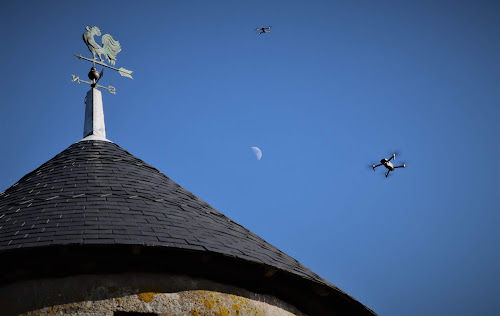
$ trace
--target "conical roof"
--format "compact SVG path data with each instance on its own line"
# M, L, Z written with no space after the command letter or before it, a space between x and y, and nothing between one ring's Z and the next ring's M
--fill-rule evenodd
M129 245L137 245L144 248L167 249L192 255L216 255L230 261L247 262L264 268L263 272L268 278L276 274L311 284L321 296L327 296L333 293L347 303L371 314L369 310L297 261L216 210L154 168L110 141L85 139L72 145L17 182L0 195L0 254L17 253L30 249L47 249L60 246L69 247L104 245L111 247Z

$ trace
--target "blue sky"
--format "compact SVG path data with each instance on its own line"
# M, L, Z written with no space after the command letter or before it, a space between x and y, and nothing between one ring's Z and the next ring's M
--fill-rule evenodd
M71 73L85 78L91 64L77 59L71 54L91 56L81 38L86 25L96 25L122 43L116 66L133 70L133 81L107 70L100 83L117 87L116 96L102 91L108 138L161 171L223 213L286 252L381 315L500 315L498 287L500 280L499 122L500 112L500 5L498 1L113 1L99 2L49 1L1 1L0 22L3 31L0 118L0 192L83 136L84 97L88 87L71 82ZM398 169L386 179L382 168L374 172L368 166L391 154L397 150L396 164L406 162L407 169ZM272 33L258 36L255 27L272 25ZM260 146L264 155L258 162L249 147Z

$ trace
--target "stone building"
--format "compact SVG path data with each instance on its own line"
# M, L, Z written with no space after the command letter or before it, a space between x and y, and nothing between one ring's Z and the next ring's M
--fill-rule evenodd
M93 87L87 95L84 137L18 181L0 195L0 315L84 315L89 316L218 315L376 315L372 311L289 256L216 210L154 168L107 139L105 135L101 93Z

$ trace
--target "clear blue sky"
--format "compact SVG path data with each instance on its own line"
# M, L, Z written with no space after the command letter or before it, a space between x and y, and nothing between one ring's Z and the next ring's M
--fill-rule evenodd
M108 138L162 172L222 212L292 256L381 315L500 315L500 248L500 170L499 165L500 75L500 5L498 1L1 1L0 22L3 37L0 53L2 64L0 115L0 192L6 189L23 176L82 138L86 85L71 83L71 73L85 78L91 64L77 59L71 54L91 56L81 38L86 25L96 25L122 43L116 66L133 70L134 81L107 70L100 83L117 87L117 96L102 91ZM374 173L368 166L397 150L396 163L407 162L407 169L398 169L386 179L381 168ZM272 33L258 36L255 27L272 25ZM264 155L258 162L249 147L260 146Z

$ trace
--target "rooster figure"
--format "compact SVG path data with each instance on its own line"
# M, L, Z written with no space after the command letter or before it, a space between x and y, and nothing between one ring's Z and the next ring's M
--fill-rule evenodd
M121 51L121 47L118 41L115 41L110 34L104 34L102 37L102 48L94 39L94 35L101 36L101 30L96 26L91 27L87 26L86 29L88 31L83 34L83 39L87 46L89 50L93 55L94 60L98 56L101 62L103 61L101 54L105 57L111 65L115 65L116 59L116 55Z

